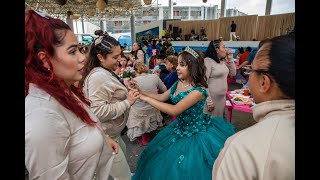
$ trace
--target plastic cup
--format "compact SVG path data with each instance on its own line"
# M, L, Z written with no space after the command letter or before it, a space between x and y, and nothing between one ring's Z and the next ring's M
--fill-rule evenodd
M249 89L244 89L243 92L244 97L245 96L249 96Z

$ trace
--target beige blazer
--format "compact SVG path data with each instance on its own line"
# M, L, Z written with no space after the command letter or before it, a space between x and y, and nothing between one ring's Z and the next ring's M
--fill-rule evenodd
M233 179L242 180L295 180L295 100L274 100L257 104L252 108L254 118L258 123L248 128L243 130L228 138L223 149L215 162L213 170L213 180L229 180Z
M84 82L83 93L84 91L85 96L91 103L90 109L91 109L101 122L106 134L113 138L120 136L121 132L124 128L126 124L126 121L124 117L124 113L131 107L127 99L128 90L121 82L108 71L101 67L97 67L92 70L86 78Z

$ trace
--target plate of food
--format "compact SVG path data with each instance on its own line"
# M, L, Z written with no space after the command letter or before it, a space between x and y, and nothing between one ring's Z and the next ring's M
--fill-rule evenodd
M252 103L251 99L247 96L243 96L239 95L238 96L234 96L233 99L234 104L240 105L243 104L251 104Z

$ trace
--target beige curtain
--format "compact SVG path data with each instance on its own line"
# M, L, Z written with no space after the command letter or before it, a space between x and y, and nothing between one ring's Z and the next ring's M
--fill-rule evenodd
M287 14L274 15L264 16L259 16L257 27L257 39L261 40L267 38L273 38L271 37L282 35L287 33L287 29L292 29L294 28L295 20L295 13L289 13Z
M239 36L241 41L250 41L255 38L255 39L260 40L264 39L268 37L272 37L288 33L287 32L287 28L293 30L295 22L295 13L288 13L290 14L285 14L265 16L252 15L246 16L242 16L228 17L212 20L198 20L176 21L166 21L166 27L169 27L170 23L173 27L177 27L182 29L182 41L186 35L190 34L192 29L194 29L196 34L200 34L201 27L205 28L208 39L209 40L219 39L220 36L225 40L229 40L230 36L230 25L233 20L237 25L236 35Z

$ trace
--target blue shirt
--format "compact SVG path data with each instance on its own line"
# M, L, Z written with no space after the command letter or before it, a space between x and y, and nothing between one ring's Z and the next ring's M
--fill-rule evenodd
M164 83L168 90L178 79L177 71L176 70L174 71L169 73L164 79Z

